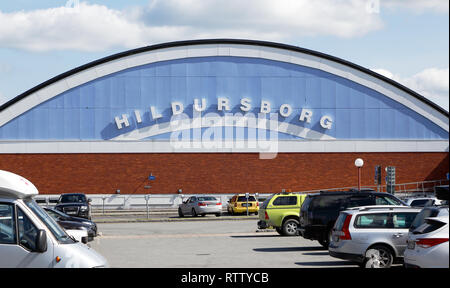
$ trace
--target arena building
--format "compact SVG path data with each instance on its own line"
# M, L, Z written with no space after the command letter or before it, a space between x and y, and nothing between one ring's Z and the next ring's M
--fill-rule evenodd
M301 48L282 44L249 40L216 39L173 42L140 48L113 55L87 64L57 76L23 93L0 107L0 168L26 177L44 194L79 192L97 194L185 194L273 193L286 189L300 191L357 186L358 177L354 163L356 158L363 158L362 186L374 186L374 169L376 165L396 167L397 183L445 179L449 168L449 114L445 110L404 86L363 67L332 56Z

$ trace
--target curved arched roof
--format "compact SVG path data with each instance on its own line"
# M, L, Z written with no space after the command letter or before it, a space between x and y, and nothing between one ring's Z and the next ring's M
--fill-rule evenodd
M86 64L61 74L30 89L0 106L0 115L9 109L14 109L14 105L34 94L38 93L44 89L51 89L52 85L78 75L91 69L101 67L105 65L113 65L117 61L145 53L182 48L189 49L196 46L209 47L220 50L221 45L229 47L249 47L260 49L257 55L253 53L250 57L257 57L283 61L290 61L295 64L303 65L306 63L312 67L324 70L331 73L340 72L335 75L347 75L349 79L371 88L369 84L373 83L382 90L393 90L395 94L402 94L401 98L408 98L405 105L416 111L429 119L448 131L448 121L449 113L442 108L421 95L397 82L356 64L324 53L289 45L271 42L250 40L232 39L208 39L204 40L198 40L180 41L147 46L115 54ZM25 111L11 111L0 117L0 127L6 123L31 108L61 93L59 88L53 96L37 97L42 100L33 100L20 109ZM83 77L83 80L75 79L74 84L68 86L66 90L80 85L94 79L96 75ZM99 77L125 69L130 67L106 69L113 72L107 72ZM186 57L194 57L206 55L188 55L188 52L183 52ZM155 58L151 61L162 61L167 59L160 59ZM299 60L293 58L301 55ZM134 66L139 66L139 63L134 63ZM417 111L417 107L424 111ZM356 77L360 80L355 81Z

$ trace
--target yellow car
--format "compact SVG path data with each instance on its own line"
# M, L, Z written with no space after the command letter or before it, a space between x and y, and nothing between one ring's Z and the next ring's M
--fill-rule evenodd
M228 202L227 210L229 214L233 215L236 214L247 213L247 207L248 209L248 214L253 213L257 215L259 211L259 204L256 198L252 195L248 195L248 199L247 200L246 194L237 194L232 197Z

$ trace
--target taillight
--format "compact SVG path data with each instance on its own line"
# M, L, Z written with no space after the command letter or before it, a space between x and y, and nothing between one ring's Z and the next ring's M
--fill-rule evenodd
M423 248L429 248L446 242L450 239L448 238L420 238L416 240L416 245Z
M237 207L237 201L234 205L234 207Z
M268 220L269 218L269 217L266 211L265 212L265 219Z
M259 206L259 202L256 202L256 206L260 207Z
M221 204L223 203L220 202L216 203L216 205L223 205Z
M353 215L347 215L344 222L343 227L342 226L341 232L339 236L339 239L344 240L350 240L352 239L349 231L349 227L352 216Z
M198 206L206 206L207 204L200 202L199 201Z

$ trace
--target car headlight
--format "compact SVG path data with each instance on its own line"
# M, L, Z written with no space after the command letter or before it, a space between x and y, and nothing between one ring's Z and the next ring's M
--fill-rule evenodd
M88 208L88 206L81 206L80 209L82 211L86 211Z

